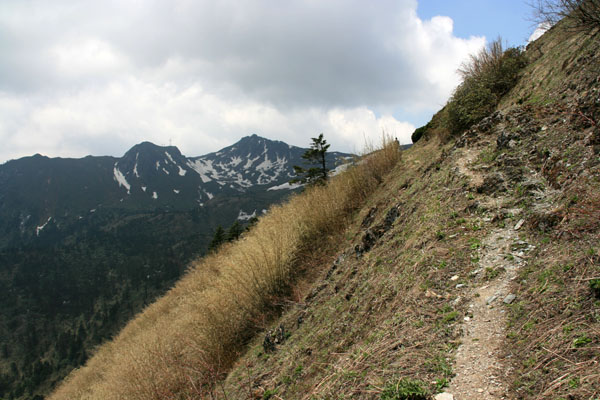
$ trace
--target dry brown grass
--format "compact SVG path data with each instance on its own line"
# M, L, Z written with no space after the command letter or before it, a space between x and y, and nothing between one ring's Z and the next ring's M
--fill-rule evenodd
M362 162L332 179L327 186L310 187L300 195L295 196L285 205L273 207L253 229L236 242L225 246L217 253L196 261L188 274L169 292L127 325L113 341L102 346L83 368L73 372L63 384L51 395L49 399L131 399L198 398L211 391L214 383L228 370L252 335L264 327L280 299L289 295L297 274L298 256L312 246L318 246L320 240L344 227L349 216L358 208L381 181L384 174L396 164L400 155L393 141L385 138L380 149L364 157Z

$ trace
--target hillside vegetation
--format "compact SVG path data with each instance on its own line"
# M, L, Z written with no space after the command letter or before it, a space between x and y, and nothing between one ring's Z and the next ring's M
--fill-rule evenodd
M174 146L159 146L146 142L134 146L121 157L93 156L77 159L50 158L39 155L13 160L0 165L0 310L0 399L30 400L43 397L51 392L73 369L82 366L99 345L116 336L129 321L173 286L183 275L189 262L206 253L211 238L220 226L231 227L229 234L239 233L256 213L260 214L271 205L280 203L295 191L287 183L294 170L293 165L301 162L305 149L251 135L217 152L195 157L186 157ZM351 155L328 151L326 161L333 168L337 159Z
M356 399L428 399L441 392L453 393L457 398L516 399L597 399L600 395L600 67L600 32L567 30L562 23L553 28L524 52L503 49L499 57L517 55L520 62L508 87L487 98L494 105L457 129L451 123L455 97L474 94L459 87L452 100L421 130L419 143L401 154L389 144L325 186L316 187L271 210L249 234L215 254L201 260L177 286L128 325L114 341L102 346L86 366L75 373L50 397L54 399ZM458 114L475 116L477 105L465 103Z
M71 375L67 383L57 390L53 398L119 398L136 399L194 397L202 395L230 366L247 341L281 307L280 302L289 297L295 281L309 267L304 260L318 256L321 250L315 250L326 244L346 225L346 221L383 178L384 174L395 164L400 154L395 144L388 141L375 153L363 159L359 165L332 179L328 186L313 186L283 206L271 207L268 214L260 219L254 229L232 244L222 246L219 252L198 260L191 271L164 297L149 307L126 327L115 340L103 346L84 368Z

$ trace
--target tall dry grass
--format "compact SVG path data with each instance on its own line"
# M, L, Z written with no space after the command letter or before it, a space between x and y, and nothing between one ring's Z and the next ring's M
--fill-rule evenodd
M381 147L362 157L361 161L343 173L332 178L327 185L307 188L302 194L294 196L284 205L272 207L253 229L236 242L223 246L218 253L209 255L195 262L192 269L173 289L130 322L114 340L102 346L85 366L73 372L49 399L182 399L201 398L211 391L214 385L231 366L249 339L261 329L279 300L288 294L298 273L302 252L319 245L319 241L344 227L352 214L364 201L401 156L393 140L384 137Z

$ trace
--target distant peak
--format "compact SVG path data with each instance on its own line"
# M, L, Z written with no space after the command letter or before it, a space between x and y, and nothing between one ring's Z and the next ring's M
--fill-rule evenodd
M258 134L253 134L249 136L242 137L241 141L254 141L261 140L266 140L266 139L262 137L257 135Z
M142 142L133 146L132 149L147 149L145 148L152 149L157 149L161 147L153 143L148 141L143 141L145 142Z
M155 152L160 152L167 151L173 153L173 155L181 155L181 153L176 146L160 146L148 141L145 141L138 144L134 145L131 149L127 151L127 153L140 152L146 152L150 151Z
M247 142L254 143L260 143L264 142L269 143L285 143L278 140L274 140L263 137L256 134L251 134L253 135L246 136L241 138L238 143L245 143L243 142L249 143Z

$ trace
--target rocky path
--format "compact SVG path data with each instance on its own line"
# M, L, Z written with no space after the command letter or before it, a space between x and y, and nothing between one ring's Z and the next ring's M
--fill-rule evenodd
M516 300L510 292L510 282L516 278L518 269L526 263L524 256L533 247L518 239L518 231L523 223L521 219L502 228L495 228L480 242L479 267L473 275L471 287L465 295L469 309L463 323L461 344L456 352L454 370L455 376L446 392L435 397L439 400L452 399L456 400L479 399L507 399L507 390L505 377L510 371L508 364L500 357L507 323L506 306ZM469 177L473 185L477 186L484 181L482 174L471 167L478 153L472 149L465 149L457 164L459 172ZM502 198L491 198L482 194L481 203L498 206L498 211L502 210ZM504 211L517 216L521 210L513 209Z
M510 281L515 278L519 262L515 260L508 262L507 257L511 252L511 248L517 236L515 229L512 227L493 231L482 243L482 255L479 276L497 276L488 281L483 278L469 294L469 312L464 321L461 345L457 350L454 370L456 375L452 381L449 390L457 399L504 399L506 390L503 383L503 377L509 370L500 357L502 342L505 336L506 316L504 305L512 302L514 297L509 290Z

